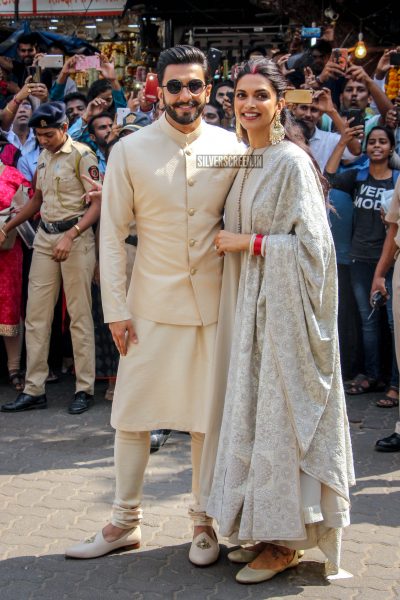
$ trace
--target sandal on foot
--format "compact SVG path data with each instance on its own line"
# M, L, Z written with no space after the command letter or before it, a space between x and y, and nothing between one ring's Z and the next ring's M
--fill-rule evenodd
M399 406L399 398L395 398L390 396L386 393L383 398L379 399L376 403L376 406L383 408L393 408Z
M46 379L46 383L51 383L49 384L55 383L59 381L59 377L51 370L50 369L48 375Z
M24 377L20 371L13 371L9 373L9 384L13 386L15 390L20 392L23 391L25 384Z
M350 382L345 386L345 390L346 394L351 395L357 395L369 393L375 390L378 384L377 380L363 375L364 374L359 374L354 380ZM368 385L366 386L361 384L366 381Z

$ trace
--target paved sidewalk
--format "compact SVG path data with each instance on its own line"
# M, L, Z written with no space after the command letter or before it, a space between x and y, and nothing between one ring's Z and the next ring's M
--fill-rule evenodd
M400 598L399 541L400 507L400 453L382 454L372 450L376 439L392 432L397 409L379 409L374 406L375 395L354 397L348 400L354 447L358 485L353 490L352 526L345 531L343 550L343 567L354 574L353 578L328 584L322 576L322 556L319 551L307 552L299 567L278 576L269 582L253 586L243 586L234 582L235 567L227 562L225 545L218 564L205 569L194 568L187 560L190 538L190 523L186 516L191 478L189 436L175 433L160 452L151 456L144 491L143 545L141 549L87 561L66 560L62 554L65 547L96 532L107 519L113 495L112 447L113 434L109 424L110 403L103 400L104 387L98 385L96 405L81 416L69 416L65 409L74 388L69 377L60 384L48 386L49 409L16 414L0 414L0 600L158 600L247 600L308 598L336 600L388 600ZM0 385L0 403L15 397L7 385Z

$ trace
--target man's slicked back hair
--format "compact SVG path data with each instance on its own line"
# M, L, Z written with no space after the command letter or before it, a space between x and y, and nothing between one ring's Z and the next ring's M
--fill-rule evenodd
M163 82L164 74L166 69L169 65L184 64L199 64L203 70L206 83L208 83L209 77L209 67L206 55L197 47L188 45L177 45L161 52L157 65L157 72L159 84L161 86Z

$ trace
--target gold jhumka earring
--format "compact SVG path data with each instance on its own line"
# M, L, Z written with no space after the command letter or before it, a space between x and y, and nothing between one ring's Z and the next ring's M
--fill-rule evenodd
M270 134L269 138L270 138L271 145L275 145L281 142L285 137L285 130L281 122L280 116L281 112L278 110L276 112L272 122L272 126L270 130Z
M240 122L239 118L237 116L236 118L236 122L235 126L236 130L236 136L239 143L242 142L243 138Z

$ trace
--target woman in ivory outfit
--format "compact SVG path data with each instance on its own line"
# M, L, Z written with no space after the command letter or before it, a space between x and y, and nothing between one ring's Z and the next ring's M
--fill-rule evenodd
M237 582L248 583L263 581L298 563L298 550L319 546L327 557L327 574L331 576L339 571L341 531L349 522L349 486L354 480L350 438L340 371L336 322L337 308L337 286L334 248L327 219L321 178L284 106L285 81L274 62L262 59L245 63L238 75L235 87L235 110L241 136L249 142L248 163L238 174L227 199L225 230L218 233L215 242L217 251L225 260L215 362L215 393L220 396L224 386L224 373L227 378L226 396L213 482L206 512L218 520L221 534L246 545L228 555L233 562L248 563L236 576Z

